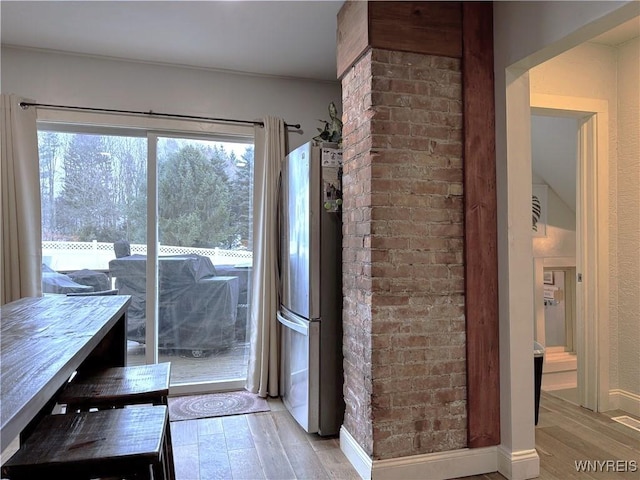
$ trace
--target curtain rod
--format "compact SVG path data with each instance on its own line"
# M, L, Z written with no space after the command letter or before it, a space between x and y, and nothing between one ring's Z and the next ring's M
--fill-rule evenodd
M101 108L85 107L72 106L48 104L25 102L20 102L20 107L25 109L31 106L35 107L52 108L97 112L117 113L135 115L143 115L172 118L183 119L200 120L215 123L227 123L251 125L264 127L264 123L260 121L255 121L219 118L196 116L177 114L173 114L154 112L152 110L146 111L137 111ZM300 129L300 124L292 124L284 123L286 128Z

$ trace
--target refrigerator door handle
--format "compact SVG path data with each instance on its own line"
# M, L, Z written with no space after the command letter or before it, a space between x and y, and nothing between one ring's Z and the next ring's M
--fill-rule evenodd
M285 326L298 332L305 336L309 336L309 328L308 323L300 319L295 318L291 319L285 317L278 311L277 316L278 321Z
M282 250L281 246L282 240L281 236L278 236L278 242L276 262L276 277L278 286L277 289L278 302L280 303L283 297L282 274ZM282 195L282 185L283 187L282 171L280 171L277 184L276 193L277 202L276 217L277 231L282 233L282 208L283 204Z

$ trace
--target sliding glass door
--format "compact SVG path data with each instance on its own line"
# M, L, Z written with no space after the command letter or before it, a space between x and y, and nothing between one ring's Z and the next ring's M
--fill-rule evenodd
M128 312L128 364L138 364L165 361L172 361L172 387L182 392L230 388L244 383L248 361L250 283L252 233L253 145L252 138L155 134L133 129L129 131L76 127L54 128L43 125L39 132L43 235L43 289L46 294L131 294L132 302Z
M160 136L157 140L157 182L158 248L159 344L161 356L171 355L180 357L180 361L174 362L174 378L176 383L205 382L214 376L220 379L245 379L248 360L247 312L249 279L252 259L251 218L253 144L211 139Z

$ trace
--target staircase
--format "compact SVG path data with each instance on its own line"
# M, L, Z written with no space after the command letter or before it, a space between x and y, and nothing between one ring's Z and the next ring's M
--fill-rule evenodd
M577 358L575 353L564 352L563 347L550 347L546 349L543 366L542 389L548 391L572 388L577 387Z

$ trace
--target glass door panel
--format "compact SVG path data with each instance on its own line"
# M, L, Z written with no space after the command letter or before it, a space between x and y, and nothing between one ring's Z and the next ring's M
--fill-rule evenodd
M144 270L140 275L133 262L124 263L124 258L142 258L146 255L147 201L147 141L144 137L49 130L42 129L38 132L41 190L43 275L43 291L44 295L67 294L109 294L115 289L117 293L132 295L132 303L128 311L128 364L145 364L145 298L135 294L140 289L144 290Z
M210 140L168 137L158 137L157 148L158 218L158 336L159 361L172 361L172 385L244 380L247 374L248 352L247 318L252 257L251 246L251 217L253 149L252 144Z

